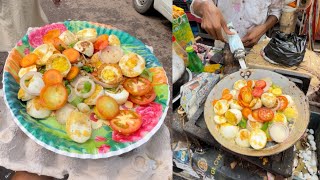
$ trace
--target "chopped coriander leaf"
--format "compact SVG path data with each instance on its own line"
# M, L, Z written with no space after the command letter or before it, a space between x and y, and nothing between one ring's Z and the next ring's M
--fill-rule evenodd
M241 121L240 121L238 125L242 128L245 129L246 127L247 122L243 117Z
M80 68L88 73L92 73L94 69L92 67L88 66L83 66Z

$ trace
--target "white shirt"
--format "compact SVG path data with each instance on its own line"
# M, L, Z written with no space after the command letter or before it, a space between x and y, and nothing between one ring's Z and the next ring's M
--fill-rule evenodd
M221 0L217 2L217 6L222 13L227 23L232 22L240 37L245 36L250 29L258 25L264 24L268 16L272 15L276 16L279 20L281 14L282 4L282 0ZM194 13L193 9L193 5L194 1L193 1L190 8L191 13L197 17L200 17Z

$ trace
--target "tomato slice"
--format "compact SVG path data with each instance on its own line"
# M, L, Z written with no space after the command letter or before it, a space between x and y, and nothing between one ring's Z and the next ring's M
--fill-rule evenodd
M120 112L115 118L111 120L110 125L113 130L125 135L129 135L135 132L140 128L142 124L142 120L140 116L140 115L133 111L129 110L120 110Z
M274 116L274 112L270 109L266 108L260 108L258 111L258 115L261 120L264 121L270 121L272 120Z
M152 87L151 83L148 79L141 77L137 77L133 78L129 78L124 81L123 85L126 90L132 95L137 96L142 96L146 94L150 91Z
M288 103L289 103L287 98L284 96L280 96L276 97L278 98L280 102L280 106L279 110L281 111L285 110L288 105Z
M259 80L255 82L255 87L263 89L265 86L266 88L266 82L263 80Z
M156 97L156 94L154 90L152 89L151 91L144 95L140 96L135 96L131 95L129 96L129 100L136 104L140 105L144 105L148 104L153 101Z
M262 88L254 88L252 92L252 95L255 97L261 97L261 96L263 93L264 92Z
M44 106L50 110L55 110L59 109L65 105L67 101L68 97L68 94L66 89L64 85L62 84L53 84L55 85L50 85L46 86L42 89L40 94L40 98Z

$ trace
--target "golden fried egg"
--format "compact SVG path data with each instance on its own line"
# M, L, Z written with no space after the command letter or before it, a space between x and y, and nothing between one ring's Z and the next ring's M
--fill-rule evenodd
M98 75L101 80L105 83L111 85L119 84L123 78L121 70L117 64L104 64L99 68L98 73Z
M244 147L250 147L249 138L250 140L250 131L246 129L241 129L238 133L235 139L235 141L239 146Z
M36 62L36 64L42 66L42 65L46 65L47 62L51 56L52 55L53 55L55 51L57 51L54 46L50 43L48 44L43 44L37 47L33 52L34 54L38 55L39 58L38 59Z
M225 118L226 118L228 123L233 125L237 125L241 120L242 118L242 114L240 110L236 109L230 109L228 110L227 110L225 114Z
M57 70L64 76L66 76L70 70L71 68L71 64L67 57L61 54L53 54L49 59L46 65L46 70L53 69Z
M72 111L67 119L66 124L66 131L69 137L74 141L79 143L83 143L87 141L91 136L92 130L90 120L88 115L84 113L75 110L73 111Z
M268 108L270 108L274 107L277 101L277 99L275 95L271 93L263 93L261 97L262 104Z
M41 105L41 101L39 97L35 97L37 98L32 99L27 102L26 109L27 113L31 116L35 118L45 118L50 116L51 112L52 111L46 108Z
M139 55L134 53L130 53L125 55L120 59L119 65L124 75L128 77L136 77L140 75L143 71L145 68L145 59Z
M215 114L220 115L224 115L224 113L226 113L229 108L229 105L227 100L219 100L215 103L214 108L214 110Z
M227 120L224 116L216 115L215 114L214 119L215 123L218 124L222 124L227 122Z
M95 41L97 37L97 33L96 29L92 28L88 28L81 30L76 33L76 38L77 36L78 40L83 41L89 41L93 42Z
M74 35L71 31L68 30L64 31L64 32L60 34L59 39L63 41L66 45L69 45L67 46L75 44L78 40L75 34Z
M227 139L231 139L235 138L238 133L239 129L239 127L237 126L232 125L228 123L224 123L220 125L220 129L219 130L222 136Z
M21 79L22 77L22 76L29 72L33 72L31 71L36 72L37 72L37 70L36 65L33 65L25 68L21 68L19 71L18 75Z
M261 149L265 147L267 142L267 137L265 132L260 129L255 129L251 131L250 138L249 142L250 142L251 147L257 150Z
M235 82L233 87L235 90L239 90L243 87L247 86L247 81L245 80L239 80Z
M93 42L87 41L78 41L74 46L73 48L79 52L89 57L91 57L92 56L94 51L94 47L92 43Z
M108 39L110 47L111 46L120 46L121 43L119 39L116 35L109 35Z

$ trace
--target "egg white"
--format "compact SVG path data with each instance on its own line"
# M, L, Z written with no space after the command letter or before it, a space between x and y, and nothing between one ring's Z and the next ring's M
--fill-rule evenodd
M242 147L250 147L249 138L250 140L250 131L246 129L241 129L237 134L236 138L235 139L236 144L237 144Z
M220 115L222 115L229 109L229 105L227 100L218 100L214 106L214 110L215 114Z
M265 132L260 129L253 129L255 130L251 131L249 142L252 148L253 148L257 150L261 149L265 147L267 142L267 137Z

